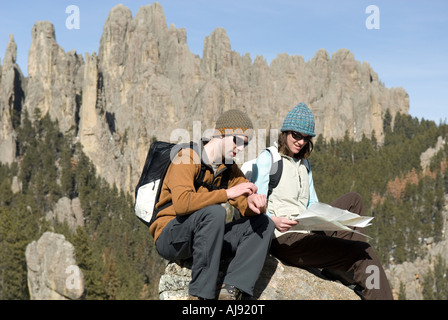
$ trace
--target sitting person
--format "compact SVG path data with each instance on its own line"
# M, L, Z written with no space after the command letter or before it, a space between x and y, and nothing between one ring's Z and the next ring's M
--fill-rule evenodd
M306 104L300 103L288 113L284 120L278 140L278 151L281 156L282 166L282 174L278 184L269 196L268 190L272 161L271 153L267 150L260 154L256 161L257 173L252 178L258 189L258 193L265 194L268 198L267 213L275 224L276 228L271 246L271 253L276 257L292 265L299 267L334 269L339 271L353 273L354 280L362 289L362 297L369 300L377 299L382 300L393 299L391 289L382 266L373 249L366 241L365 236L350 231L293 231L289 229L298 223L294 218L298 216L312 204L318 202L308 158L313 149L312 139L315 135L315 122L313 114ZM359 194L351 192L332 202L331 206L346 210L364 216L364 208L362 199ZM377 273L376 283L372 283L372 271Z
M202 156L192 149L187 149L179 152L177 161L173 161L168 170L161 189L160 199L156 206L163 209L158 213L157 218L150 228L159 255L170 261L192 259L192 279L189 285L190 299L214 299L221 258L233 257L226 271L218 298L222 300L239 300L243 294L252 295L256 281L262 269L271 243L274 224L265 214L266 202L265 195L257 194L257 189L254 184L248 181L233 160L234 156L245 148L253 134L253 124L246 114L238 110L229 110L221 115L216 122L216 134L207 142L200 145ZM221 204L228 202L240 211L244 217L237 221L226 223L226 210ZM206 166L207 170L204 177L204 184L195 190L195 180L199 175L202 165ZM225 188L210 188L211 185Z

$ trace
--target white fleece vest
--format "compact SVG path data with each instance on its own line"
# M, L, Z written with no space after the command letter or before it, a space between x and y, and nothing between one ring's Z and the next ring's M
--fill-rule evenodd
M300 160L296 162L293 158L282 155L283 167L283 172L279 184L273 191L268 200L268 207L270 213L278 217L285 217L292 220L299 215L302 211L306 210L309 199L309 181L307 168ZM275 229L275 236L277 237L284 234Z

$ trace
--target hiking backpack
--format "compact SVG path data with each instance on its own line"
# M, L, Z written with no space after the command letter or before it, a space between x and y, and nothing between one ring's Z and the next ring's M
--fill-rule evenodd
M135 189L135 203L134 210L137 217L145 224L149 227L156 219L158 212L172 205L172 201L157 209L156 204L158 203L164 179L172 160L183 149L191 148L198 154L200 154L198 144L193 142L181 144L177 144L160 141L154 141L151 145L147 155L140 179ZM201 170L198 177L194 182L196 192L202 185L211 191L223 188L227 188L230 170L224 171L219 188L213 184L205 183L204 180L206 170L213 170L201 162Z

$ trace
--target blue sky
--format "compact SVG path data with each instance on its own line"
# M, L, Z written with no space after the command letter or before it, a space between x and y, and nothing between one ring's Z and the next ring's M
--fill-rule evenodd
M259 54L269 63L280 53L303 56L306 62L312 58L319 49L324 48L331 55L341 48L349 49L358 61L368 61L386 87L403 87L410 96L410 114L414 117L434 120L437 124L448 119L448 32L448 1L442 0L274 0L158 0L164 10L168 26L172 23L178 28L186 28L189 50L201 56L205 37L219 26L226 29L233 50L241 54L249 53L253 60ZM56 31L56 40L65 51L75 50L80 54L98 52L103 26L111 8L120 3L130 8L134 16L140 7L155 2L150 0L16 0L2 2L0 9L0 60L2 65L9 34L13 34L18 47L18 57L17 62L25 75L27 74L27 59L31 41L31 29L37 20L48 20L54 24ZM65 11L70 4L79 7L79 29L67 29L66 20L72 14ZM374 12L365 10L370 4L378 8L378 19L370 22L379 23L379 29L368 29L366 23Z

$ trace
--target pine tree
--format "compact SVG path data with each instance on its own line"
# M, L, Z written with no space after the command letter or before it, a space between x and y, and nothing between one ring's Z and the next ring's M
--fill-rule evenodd
M392 130L392 116L389 109L387 109L383 118L383 132L386 134L390 133Z
M436 260L434 267L434 275L435 295L435 299L438 300L448 300L448 271L445 260L439 255L437 255Z
M121 284L116 268L114 260L113 254L106 254L107 266L107 271L103 277L104 289L106 296L108 300L117 300L119 296L119 289Z
M27 149L35 140L36 133L33 126L32 122L30 121L28 111L25 109L23 112L22 118L22 122L21 126L17 129L17 139L18 151L18 155L23 155L26 153Z
M61 144L60 161L60 165L61 169L60 170L61 191L62 195L70 198L74 198L75 194L75 176L74 171L72 167L72 160L73 154L72 150L68 141L64 139L62 146Z
M31 242L37 233L37 229L36 225L37 221L29 211L22 207L13 211L7 208L0 207L0 299L11 300L18 300L29 299L29 294L27 288L27 271L25 257L25 251L27 244Z
M448 300L448 269L444 260L440 255L437 254L433 269L429 269L424 279L423 284L423 300Z
M73 244L75 248L76 260L80 269L82 270L84 277L86 289L86 299L91 300L101 300L106 298L103 287L101 277L102 272L99 267L99 257L95 257L92 248L92 244L84 228L82 227L78 227L73 240Z
M11 183L9 182L9 178L6 177L1 181L0 186L0 206L7 207L11 204L13 197L13 193L11 189Z
M434 274L432 270L430 269L428 269L428 271L425 277L424 276L422 295L423 293L423 299L426 300L433 300L435 299L434 290Z

